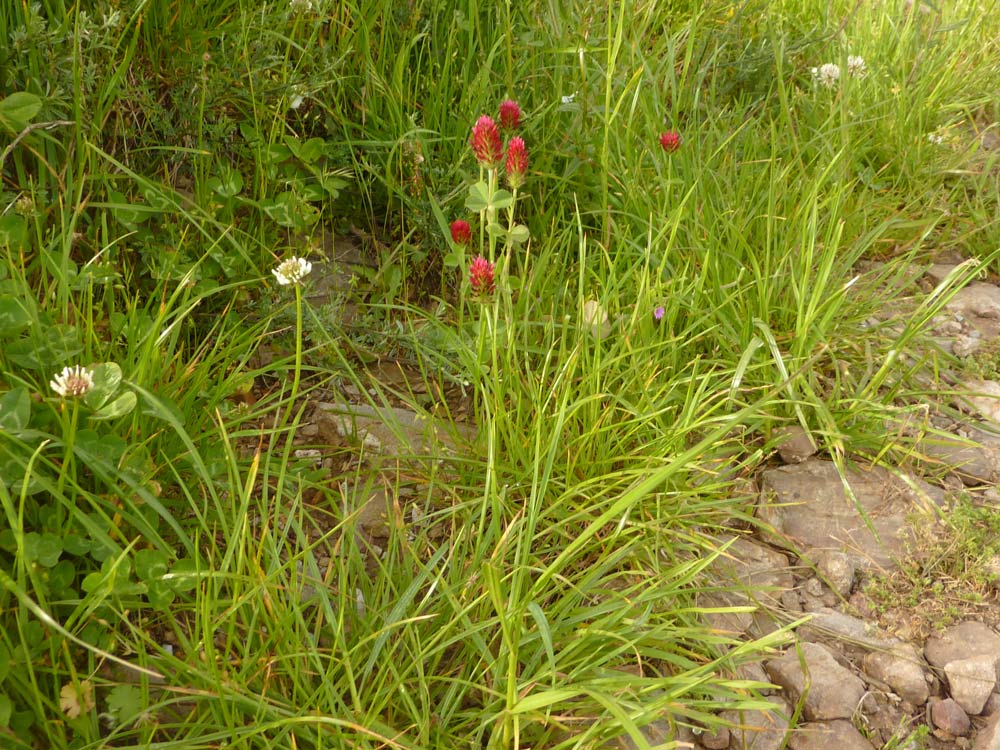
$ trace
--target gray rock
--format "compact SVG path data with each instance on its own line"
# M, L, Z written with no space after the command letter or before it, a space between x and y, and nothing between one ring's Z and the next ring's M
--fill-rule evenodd
M935 699L930 704L930 715L934 726L954 736L965 736L971 731L971 722L968 716L958 703L950 698L941 700Z
M853 588L855 573L855 566L849 555L842 551L834 550L828 550L821 553L816 561L817 569L834 592L845 598L849 596Z
M1000 750L1000 712L992 715L988 722L978 731L973 745L971 750Z
M762 520L773 527L777 541L794 544L804 549L846 551L857 566L891 568L894 560L902 557L911 534L906 518L915 510L931 503L943 504L943 492L916 478L907 483L881 467L848 470L846 478L854 494L854 500L846 493L837 468L832 462L810 459L800 464L765 470L762 476L762 503L759 514ZM859 510L859 506L879 535L876 539Z
M1000 636L988 626L980 622L969 620L949 627L937 635L929 637L925 643L924 652L925 657L932 666L942 669L950 662L975 656L986 655L1000 656Z
M730 736L730 747L742 750L778 750L783 747L788 728L789 707L780 697L769 697L765 699L774 704L774 710L764 712L756 710L742 711L724 711L721 716L731 723Z
M968 437L957 437L946 439L936 435L929 435L919 442L918 448L928 456L951 468L966 485L993 484L1000 480L1000 437L970 424L963 426L961 430Z
M897 643L889 651L872 651L865 655L863 661L863 671L872 678L885 684L904 700L916 706L922 706L929 698L929 687L923 667L923 661L915 647L907 643Z
M834 609L824 607L811 612L813 618L798 629L801 636L810 640L836 643L838 649L854 657L859 658L869 651L886 651L892 649L899 641L891 637L872 623L840 612Z
M834 748L838 750L873 750L873 745L847 720L836 720L832 721L816 721L803 724L792 733L788 745L791 750L830 750Z
M865 692L865 687L861 680L839 664L829 650L822 645L805 642L799 645L798 649L790 649L784 656L765 662L765 669L773 681L787 691L790 700L794 702L804 699L803 713L807 720L818 721L851 717Z
M778 429L775 433L775 438L778 442L777 449L782 461L786 464L798 464L817 453L817 448L811 434L798 425Z
M724 750L730 746L731 736L729 729L723 727L711 732L703 733L700 739L700 744L707 750Z
M320 430L358 441L371 450L392 455L438 456L456 454L460 448L475 439L476 430L468 424L449 422L400 408L390 407L374 407L358 404L317 402L310 419Z
M991 321L1000 319L1000 289L995 285L984 282L973 281L958 291L946 305L945 309L954 314L958 313L967 318L980 318Z
M717 548L730 543L725 552L715 559L707 570L707 576L732 590L707 592L699 596L699 606L721 610L706 614L706 618L712 627L735 636L751 632L765 632L778 626L766 622L762 613L759 624L754 611L761 603L769 607L779 605L781 595L792 588L794 582L787 557L779 552L743 536L717 539Z
M946 664L944 670L947 678L951 696L968 714L978 714L982 712L987 700L996 686L996 654L986 654L953 661Z

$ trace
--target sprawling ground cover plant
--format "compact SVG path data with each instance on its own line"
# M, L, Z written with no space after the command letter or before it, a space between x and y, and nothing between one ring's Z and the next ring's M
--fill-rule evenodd
M997 15L977 5L817 3L455 3L442 0L206 4L148 0L79 6L53 1L0 6L0 170L0 747L21 748L162 747L597 747L655 721L711 728L719 709L764 706L738 668L780 643L783 633L745 644L706 626L709 569L736 528L753 523L741 481L766 459L774 427L800 422L836 457L891 455L885 425L919 355L906 349L960 278L954 278L889 337L871 318L910 264L947 249L992 262L997 244L995 158L975 146L995 120ZM313 402L334 393L476 426L450 455L412 446L385 456L312 445L334 459L318 467L304 425ZM324 305L330 236L359 238L367 263ZM408 365L422 387L401 388L370 375L388 357ZM377 547L359 522L370 495L388 498Z

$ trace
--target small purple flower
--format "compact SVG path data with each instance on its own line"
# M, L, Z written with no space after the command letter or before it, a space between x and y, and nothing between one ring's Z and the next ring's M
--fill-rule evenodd
M666 311L662 305L656 307L653 312L654 319L659 322L663 317Z

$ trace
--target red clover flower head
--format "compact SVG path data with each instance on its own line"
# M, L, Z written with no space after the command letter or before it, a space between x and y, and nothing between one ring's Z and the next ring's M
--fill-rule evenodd
M659 140L661 147L668 153L672 153L678 150L681 144L681 135L675 130L671 130L665 132L660 135Z
M459 245L466 245L470 243L471 239L471 228L468 222L460 219L452 222L450 226L451 235L453 242Z
M471 263L469 269L469 279L472 292L475 296L487 297L493 293L495 289L495 268L494 264L486 260L482 255L478 255Z
M500 128L509 131L517 130L520 125L521 110L517 102L513 100L509 99L502 102L499 109Z
M502 160L502 146L499 130L493 118L483 114L477 121L472 130L470 145L477 160L480 164L490 169L495 169Z
M512 189L519 189L524 183L528 166L528 153L524 142L522 138L515 136L509 141L506 158L505 165L508 183Z

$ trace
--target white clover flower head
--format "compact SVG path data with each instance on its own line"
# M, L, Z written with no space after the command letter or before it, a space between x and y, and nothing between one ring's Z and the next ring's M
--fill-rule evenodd
M50 386L61 398L75 398L83 396L91 390L94 386L93 376L91 371L79 365L67 366L50 382Z
M285 260L281 263L272 272L280 285L299 285L302 281L312 270L312 264L303 258L293 256Z
M867 74L867 66L865 61L861 56L849 55L847 59L847 69L850 76L857 78L864 78Z
M575 97L577 92L573 92L572 94L566 95L561 97L561 103L564 105L569 105L574 103Z
M839 81L841 73L840 67L833 63L827 63L816 68L812 68L811 71L814 78L819 84L827 88L832 88L836 86Z
M940 145L944 142L944 138L941 134L937 133L929 133L927 137L930 143L936 145Z
M296 12L307 12L313 10L313 5L311 0L290 0L289 4L291 9Z

